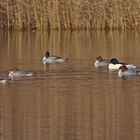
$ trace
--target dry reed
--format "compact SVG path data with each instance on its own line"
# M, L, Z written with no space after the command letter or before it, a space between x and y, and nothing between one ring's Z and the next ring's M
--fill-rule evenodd
M30 30L45 30L56 29L63 30L68 29L72 30L83 29L103 29L107 30L112 29L140 29L140 1L138 0L101 0L0 0L0 29L17 30L29 29Z

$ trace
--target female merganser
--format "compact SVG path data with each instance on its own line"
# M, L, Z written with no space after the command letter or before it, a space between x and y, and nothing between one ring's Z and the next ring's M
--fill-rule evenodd
M51 57L49 52L46 52L46 54L44 58L43 59L43 64L50 63L57 63L64 62L66 60L68 59L64 59L61 57L57 56L53 56L53 54Z
M10 78L17 77L29 77L33 75L33 73L29 72L22 71L20 70L16 67L15 67L13 68L12 68L8 75L9 75Z
M126 76L133 76L140 75L140 71L130 70L125 66L127 65L123 65L119 67L118 75L119 77Z
M125 65L127 65L125 66L129 69L136 69L136 66L132 64L122 63L119 62L116 58L112 58L111 61L111 62L108 67L110 71L111 70L119 70L120 66Z
M96 59L95 63L95 67L106 67L110 64L110 60L103 59L101 56L98 56Z

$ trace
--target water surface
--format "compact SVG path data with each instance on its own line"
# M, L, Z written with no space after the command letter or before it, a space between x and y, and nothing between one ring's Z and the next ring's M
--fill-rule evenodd
M8 72L13 66L17 66L20 70L26 70L37 73L34 77L17 80L9 81L9 83L4 85L0 84L0 140L126 140L139 140L140 136L140 86L140 77L119 78L116 72L111 73L106 69L95 69L94 64L95 58L99 55L105 58L110 58L115 57L122 61L123 61L137 65L139 70L140 62L140 39L140 33L131 31L127 32L90 32L86 31L64 32L59 32L55 31L50 33L20 32L10 33L0 32L0 76L7 78L8 76ZM53 54L69 58L68 62L60 64L55 64L43 65L42 60L46 50Z

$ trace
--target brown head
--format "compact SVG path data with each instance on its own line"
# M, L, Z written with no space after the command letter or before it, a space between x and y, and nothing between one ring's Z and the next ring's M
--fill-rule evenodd
M11 70L11 71L16 72L16 71L20 71L17 67L13 67Z
M100 62L104 61L102 60L104 59L100 56L99 56L95 59L98 60Z
M124 72L129 69L124 65L123 65L119 67L119 71L120 69L123 73Z

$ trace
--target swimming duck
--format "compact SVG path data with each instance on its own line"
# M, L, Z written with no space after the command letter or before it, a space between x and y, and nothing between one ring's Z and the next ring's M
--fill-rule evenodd
M0 77L0 83L5 84L8 82L7 80Z
M10 74L8 74L10 78L17 77L29 77L33 75L33 73L29 72L22 71L17 68L18 67L13 67L9 73Z
M61 58L63 57L55 56L52 55L51 57L49 52L48 52L47 51L43 59L43 64L50 63L57 63L64 62L66 59Z
M110 64L110 60L103 59L101 56L98 56L96 59L95 63L95 67L106 67Z
M108 66L109 70L119 70L120 66L125 65L127 65L125 66L129 69L135 69L137 67L135 65L131 64L123 63L119 62L116 58L112 58L110 64Z
M126 76L133 76L140 75L140 71L130 70L125 66L127 65L123 65L119 67L118 75L119 77Z

